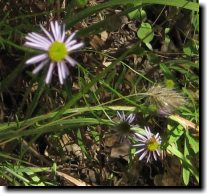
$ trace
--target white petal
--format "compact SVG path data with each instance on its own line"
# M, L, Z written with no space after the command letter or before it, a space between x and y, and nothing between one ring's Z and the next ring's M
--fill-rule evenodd
M25 42L25 45L30 47L33 48L41 50L46 51L49 49L44 45L38 44L40 45L30 42Z
M147 141L147 138L138 133L135 133L135 135L143 140L143 141Z
M135 117L135 115L134 114L130 114L127 118L126 120L130 125L132 123Z
M152 154L153 152L153 156L156 161L157 161L157 158L155 152L153 150Z
M144 146L146 144L144 143L140 144L131 145L135 147L140 146Z
M63 84L63 79L61 69L60 63L58 62L57 66L58 70L58 74L60 83Z
M149 152L147 159L147 163L148 163L151 155L151 152Z
M75 31L74 33L72 33L68 39L67 39L65 43L67 44L70 43L71 40L75 37L76 33Z
M161 144L161 139L159 137L157 140L158 144Z
M62 34L61 41L64 42L65 36L65 25L63 25L63 30Z
M143 127L145 128L145 133L148 139L149 137L150 139L150 135L148 130L147 127Z
M34 57L33 57L26 61L26 64L34 64L41 61L46 59L48 56L47 54L40 54L42 55L38 55Z
M139 160L142 160L146 155L148 151L146 150L139 158Z
M126 119L124 111L122 111L122 116L124 122Z
M146 143L147 140L142 140L137 138L138 141L144 143Z
M145 148L143 148L141 149L134 153L137 154L145 150Z
M148 133L151 138L152 136L152 134L149 127L147 127Z
M51 41L52 42L54 42L55 41L48 31L40 24L40 26L43 31L46 35Z
M122 120L123 120L121 115L120 112L117 111L117 115L121 121Z
M158 155L159 157L160 155L160 150L158 148L156 151Z
M45 79L46 84L49 84L51 80L53 70L55 65L54 62L51 62L49 68L47 75Z
M77 40L73 40L71 41L67 44L66 45L67 49L68 48L77 43Z
M79 43L77 44L76 44L72 46L67 48L68 53L69 52L83 47L85 45L83 43Z
M45 66L48 61L48 59L42 62L34 69L32 73L35 74L36 74Z
M134 121L135 117L135 116L134 114L130 120L130 124L131 123Z
M30 36L29 34L27 37L26 35L26 40L32 42L36 44L47 45L45 46L49 47L51 43L48 41L43 40L37 37L32 37L32 35Z
M61 41L61 31L60 26L59 26L57 21L55 21L55 29L57 37L58 40Z
M50 40L43 36L37 33L33 32L28 34L29 36L35 38L33 39L41 40L48 43L49 45L51 43Z
M67 75L65 69L64 64L65 63L61 61L60 63L61 71L63 79L65 79Z
M57 36L53 22L51 20L50 24L53 35L55 39L56 40L57 40Z
M158 138L159 134L158 132L155 136L156 140Z
M63 61L63 65L65 72L66 76L70 75L69 74L69 70L65 63Z
M76 66L74 65L78 64L75 60L68 56L64 59L67 60L72 66Z

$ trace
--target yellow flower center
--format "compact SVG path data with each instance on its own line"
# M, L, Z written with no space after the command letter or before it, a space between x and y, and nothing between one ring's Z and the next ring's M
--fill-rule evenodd
M48 53L51 60L54 61L58 62L64 59L67 55L67 49L64 43L55 41L55 42L52 43L49 49Z
M147 139L146 146L149 151L154 151L158 149L159 145L157 141L153 136L152 139L151 137L148 141Z

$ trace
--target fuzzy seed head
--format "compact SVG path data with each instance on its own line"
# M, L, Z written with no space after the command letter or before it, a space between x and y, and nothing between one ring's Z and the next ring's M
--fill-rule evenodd
M160 112L160 113L165 114L171 114L180 107L184 105L186 102L183 96L182 96L177 92L174 90L169 89L161 86L162 85L158 85L152 87L147 91L149 103L151 104L155 104Z

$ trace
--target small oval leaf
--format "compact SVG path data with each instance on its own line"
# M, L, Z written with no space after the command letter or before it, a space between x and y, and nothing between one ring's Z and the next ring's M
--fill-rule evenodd
M154 37L154 33L152 29L152 26L148 23L142 23L140 28L138 30L137 34L140 39L145 43L149 43Z

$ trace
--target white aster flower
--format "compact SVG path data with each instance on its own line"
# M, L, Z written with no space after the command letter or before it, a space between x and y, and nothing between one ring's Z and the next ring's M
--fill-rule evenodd
M26 39L25 46L43 51L43 53L38 55L31 58L26 61L26 64L34 64L38 63L37 67L33 70L33 74L37 74L45 65L49 64L49 68L45 80L46 83L49 84L51 80L53 71L56 65L60 83L63 84L65 79L69 74L69 70L67 66L67 64L71 64L69 65L74 66L78 63L68 55L70 53L78 49L82 48L84 44L82 42L77 44L77 40L75 38L76 32L72 33L69 37L66 37L65 32L65 26L63 25L64 26L59 25L57 21L53 22L50 22L51 32L47 31L41 24L40 26L42 30L45 35L44 36L40 34L34 32L30 33L26 36Z
M161 138L158 132L156 135L152 134L149 128L150 127L145 127L145 135L142 135L138 133L135 133L135 135L137 139L139 142L140 143L132 146L139 148L138 149L138 151L134 154L140 154L139 159L139 160L143 160L141 159L146 158L146 159L148 163L153 156L154 160L157 160L157 156L159 156L159 158L162 151L160 150Z
M131 114L126 117L125 113L124 112L124 111L120 112L117 112L117 115L120 121L119 124L118 122L115 128L117 132L118 135L119 133L119 138L121 144L126 138L127 140L127 138L131 132L131 124L134 120L135 118L135 114Z
M117 115L120 120L120 121L125 122L129 124L130 124L134 121L135 117L135 114L130 114L127 118L126 115L125 115L123 110L121 113L117 111Z

